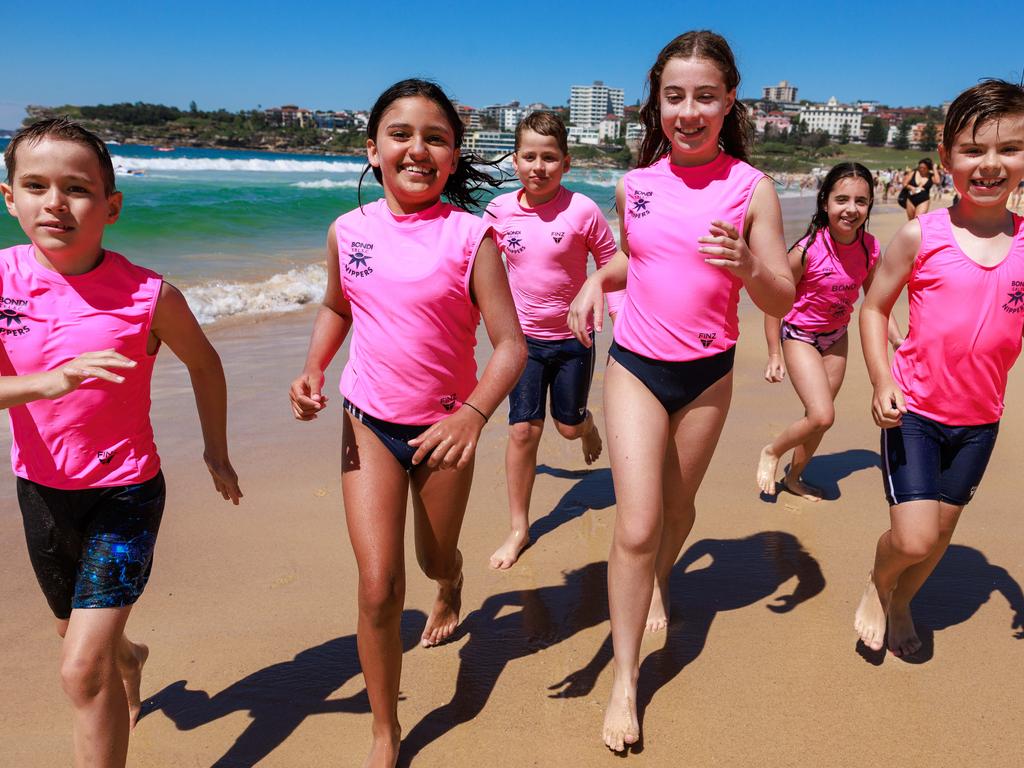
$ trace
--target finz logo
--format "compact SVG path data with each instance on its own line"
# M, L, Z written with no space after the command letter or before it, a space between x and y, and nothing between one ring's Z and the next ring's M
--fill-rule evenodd
M551 236L554 242L557 244L561 242L564 236L564 232L550 232Z
M708 332L703 332L698 334L698 339L704 348L709 348L714 341L717 334L713 332L707 333Z
M651 212L649 206L653 193L649 191L634 190L630 194L630 199L628 207L628 212L631 217L635 219L643 218Z
M368 252L373 250L374 246L370 243L356 242L352 242L350 246L351 250L348 263L344 267L346 273L355 277L363 277L372 274L374 270L368 263L372 256Z
M517 254L521 253L526 249L521 230L509 230L504 235L504 245L506 253Z
M24 324L24 316L20 310L28 305L28 300L8 297L0 297L0 318L0 335L9 336L21 336L30 332L30 327Z
M457 397L454 393L449 395L445 395L440 398L440 404L442 405L446 412L451 412L457 402Z
M1008 299L1001 307L1009 314L1018 314L1024 312L1024 280L1015 280L1011 282L1011 291L1007 293Z
M101 464L106 465L110 463L114 456L116 452L112 450L98 450L97 453L97 458Z

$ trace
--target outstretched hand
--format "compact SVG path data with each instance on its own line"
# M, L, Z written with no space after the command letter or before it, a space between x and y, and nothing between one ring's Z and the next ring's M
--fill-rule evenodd
M48 399L56 399L76 389L87 379L96 378L115 383L123 383L124 377L107 369L130 369L136 367L136 362L110 349L85 353L58 367L49 372L52 378L46 392Z
M417 448L411 460L414 467L427 459L427 465L433 469L461 469L467 466L473 458L485 422L481 414L470 407L462 406L459 410L428 428L420 435L408 441L409 446Z
M237 475L227 457L216 458L204 453L204 459L213 480L215 489L226 500L230 500L236 507L243 495L239 487Z
M705 262L714 266L727 269L742 279L749 278L753 269L753 257L746 243L735 226L728 222L717 220L711 222L709 229L710 234L699 238L698 242L702 244L697 251L706 255Z

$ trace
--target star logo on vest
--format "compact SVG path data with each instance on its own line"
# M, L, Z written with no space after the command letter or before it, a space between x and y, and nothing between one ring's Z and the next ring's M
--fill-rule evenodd
M525 249L525 244L523 240L522 232L518 230L513 230L505 233L504 240L504 248L507 253L516 254L522 253Z
M372 243L352 242L351 247L348 264L345 265L345 272L355 277L361 277L369 275L373 273L373 269L368 263L372 256L368 251L372 251L374 247Z
M631 217L635 219L643 218L651 212L649 206L653 193L649 191L644 191L636 190L630 193L630 198L628 212Z
M713 332L703 332L698 334L698 339L702 345L705 349L709 348L716 338L717 334Z
M561 242L564 236L564 232L550 232L551 236L554 242L557 244Z
M22 325L22 315L16 311L12 310L5 310L0 311L0 316L6 324L6 327L10 328L13 324L18 326Z
M29 333L30 327L24 324L25 315L19 310L28 305L28 300L0 296L0 306L4 306L0 311L0 335L9 336L19 336Z
M1009 314L1018 314L1024 311L1024 280L1013 280L1011 283L1011 290L1007 293L1008 299L1001 307Z

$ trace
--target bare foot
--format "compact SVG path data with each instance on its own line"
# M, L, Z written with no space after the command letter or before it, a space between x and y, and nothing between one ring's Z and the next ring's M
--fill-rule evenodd
M646 627L648 632L657 632L665 630L668 624L669 614L669 603L668 584L661 585L656 578L654 586L651 603L647 620Z
M775 479L779 458L771 452L770 445L766 445L761 450L757 472L757 483L760 490L765 494L772 495L776 494L776 483Z
M490 567L494 569L506 570L516 563L519 557L530 542L528 530L519 530L513 529L500 547L490 557Z
M599 458L602 452L602 440L598 429L593 419L592 415L588 410L587 417L590 427L581 437L582 448L584 459L587 465L591 464Z
M869 576L868 582L855 615L855 629L863 643L872 650L882 650L885 639L887 606L882 601L878 593L872 577Z
M783 488L789 492L806 500L814 502L820 501L824 495L822 490L805 482L798 478L794 479L787 476L783 479L782 484Z
M604 720L602 737L606 746L613 751L621 752L639 740L639 725L636 710L636 687L635 674L629 683L620 683L616 673Z
M363 768L396 768L400 746L400 731L390 736L374 737L370 752L363 764Z
M887 642L889 650L898 657L911 656L921 649L922 643L917 634L909 606L898 606L890 603L888 614L888 635Z
M127 648L123 648L118 657L117 665L126 693L129 713L130 729L135 729L141 710L141 677L143 668L148 658L149 652L148 646L140 643L134 643L124 638Z
M458 566L459 570L456 578L452 580L438 580L438 595L421 637L421 646L430 647L446 642L453 634L459 622L459 615L461 607L461 594L463 586L462 559L461 553L457 551Z

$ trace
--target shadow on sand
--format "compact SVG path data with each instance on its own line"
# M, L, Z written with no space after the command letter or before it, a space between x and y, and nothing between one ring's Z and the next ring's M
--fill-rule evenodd
M616 504L611 472L610 468L602 468L582 470L567 470L540 463L536 470L538 475L545 474L562 479L579 479L576 483L567 491L547 515L534 521L528 530L532 547L540 538L567 523L584 515L587 511L610 508Z
M641 668L639 697L640 713L655 693L701 653L717 613L742 608L772 597L767 609L784 614L822 591L826 582L816 561L790 533L770 531L735 540L701 540L690 546L674 568L670 580L672 615L663 647L645 657ZM596 562L564 574L564 583L525 591L512 591L493 596L466 618L462 627L469 639L460 650L460 662L455 691L451 701L426 715L404 738L399 765L408 765L422 750L458 726L475 718L484 708L507 664L556 645L582 631L604 622L608 617L605 562ZM590 695L600 674L612 657L610 635L600 646L591 662L550 687L552 698ZM782 586L795 579L792 590L776 595Z
M1019 585L1004 568L989 563L983 553L976 549L952 543L948 548L942 560L910 604L917 632L923 646L915 655L897 658L908 663L926 663L934 656L934 633L968 621L996 593L1002 595L1012 612L1010 627L1016 639L1024 639L1024 593ZM877 666L884 661L887 651L873 651L858 640L857 651L865 660Z
M206 691L187 689L187 681L176 681L143 703L143 717L159 711L168 717L179 730L192 730L239 711L248 712L252 721L235 742L213 765L217 768L237 768L255 766L281 744L311 715L334 713L368 713L370 709L365 689L344 699L329 699L332 693L361 672L357 652L355 635L346 635L300 652L293 660L268 666L246 677L211 697ZM402 616L402 642L406 651L416 646L426 622L426 614L416 610L405 610Z
M851 449L837 453L813 456L802 475L806 482L822 490L824 500L831 501L838 500L841 496L839 482L858 471L880 467L880 455L876 452L864 449ZM770 503L777 503L780 495L787 493L783 488L781 483L776 483L776 494L760 493L761 500Z

